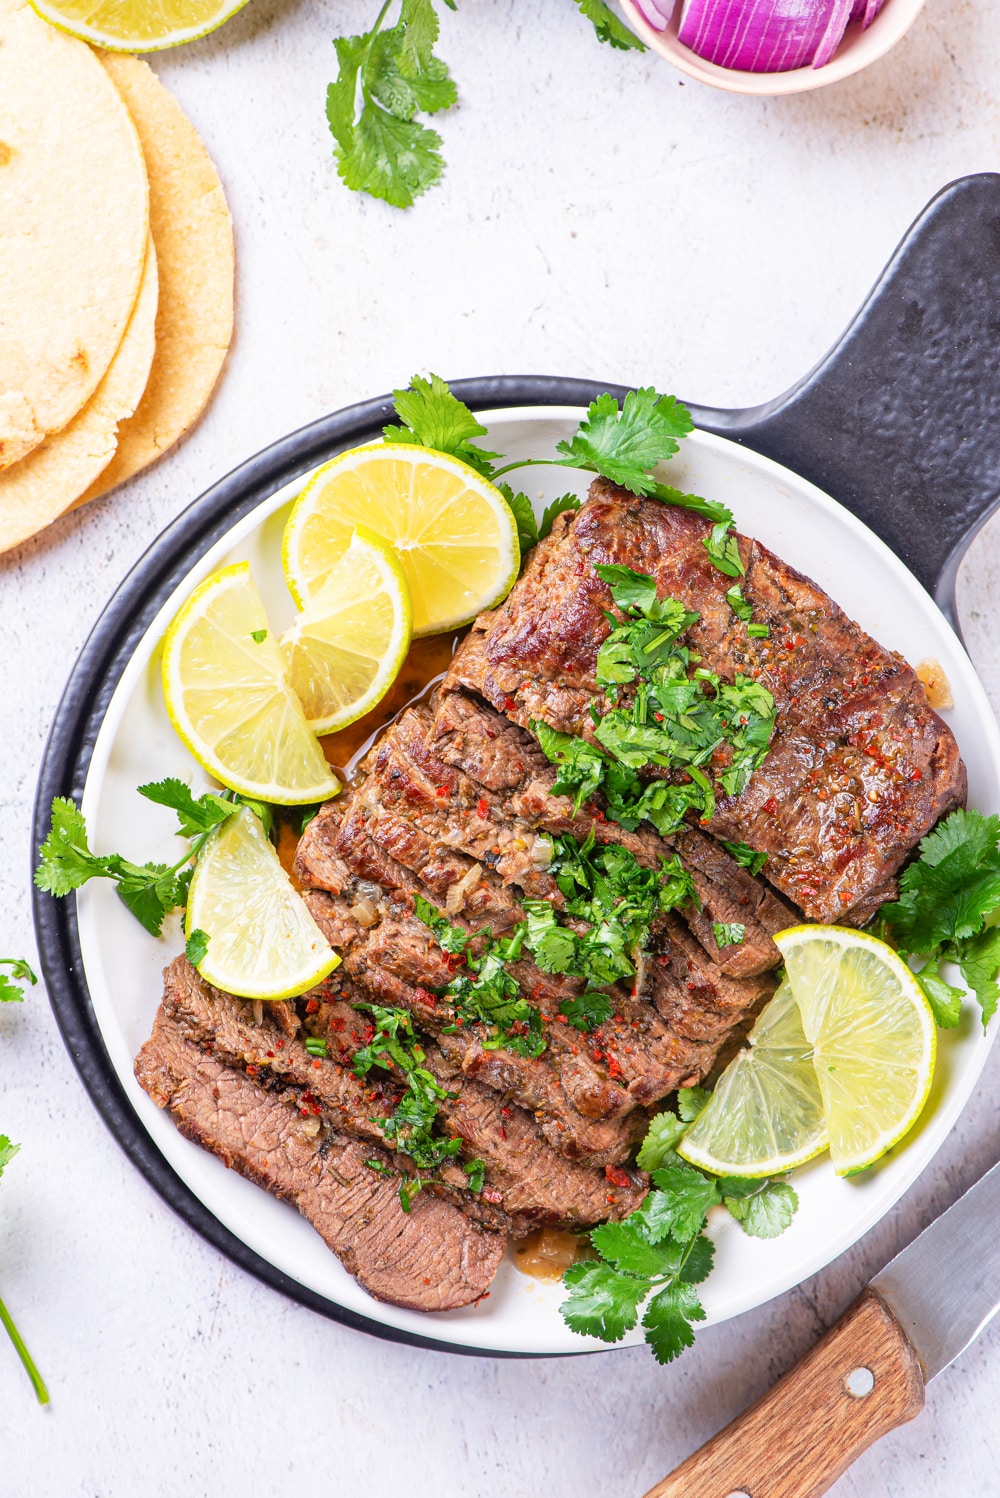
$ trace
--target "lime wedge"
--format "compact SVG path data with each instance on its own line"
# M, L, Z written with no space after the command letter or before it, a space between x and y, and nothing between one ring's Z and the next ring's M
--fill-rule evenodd
M818 1155L828 1144L821 1093L812 1059L812 1046L804 1032L800 1012L787 982L782 983L750 1032L748 1048L740 1052L723 1072L708 1102L684 1136L677 1151L688 1162L715 1174L760 1177L781 1173Z
M247 0L29 0L37 13L52 24L93 45L113 51L140 52L169 48L205 36L221 25L245 4Z

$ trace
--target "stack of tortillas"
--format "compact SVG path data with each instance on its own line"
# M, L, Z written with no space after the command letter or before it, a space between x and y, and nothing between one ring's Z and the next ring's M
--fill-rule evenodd
M231 222L219 177L194 128L146 64L130 56L98 52L42 21L22 0L0 0L0 552L25 540L70 508L96 498L155 460L191 427L211 395L232 337L234 267Z

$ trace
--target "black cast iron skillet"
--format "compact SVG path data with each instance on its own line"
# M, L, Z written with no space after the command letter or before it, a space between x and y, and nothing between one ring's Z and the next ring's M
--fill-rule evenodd
M747 411L691 407L695 424L760 452L811 481L859 517L896 552L954 622L956 573L970 540L1000 503L1000 175L982 174L961 179L941 191L913 225L863 307L833 350L787 394ZM33 852L46 836L53 796L81 797L96 737L121 673L162 602L206 550L273 491L350 446L376 439L392 413L388 397L336 411L287 437L246 462L195 501L159 536L110 601L78 658L61 701L42 763L34 813ZM309 1290L257 1255L216 1220L160 1155L128 1101L103 1046L83 972L74 897L58 901L35 889L34 916L40 958L53 1010L70 1054L98 1110L120 1144L156 1190L187 1222L237 1264L299 1302L347 1325L399 1342L466 1353L478 1352L403 1332L348 1311ZM557 405L584 406L608 387L620 400L627 388L568 378L502 376L459 381L452 388L473 409Z

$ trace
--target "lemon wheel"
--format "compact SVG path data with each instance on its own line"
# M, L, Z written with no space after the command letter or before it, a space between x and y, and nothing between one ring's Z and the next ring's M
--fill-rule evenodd
M320 590L280 641L291 685L302 704L310 728L319 735L341 729L372 709L391 686L405 657L411 639L412 611L406 579L392 551L374 534L359 527Z
M452 457L412 444L380 444L347 451L315 473L294 505L284 532L282 555L287 584L300 608L312 601L346 551L358 526L374 533L392 548L406 577L413 608L413 634L420 636L457 628L502 600L516 579L520 564L516 525L502 494L468 465Z
M230 789L277 804L302 804L324 800L340 790L286 675L284 658L270 626L247 562L221 569L200 585L181 608L165 636L162 665L165 702L172 724L187 748L210 774Z
M81 39L104 49L134 53L169 48L208 35L241 9L247 0L29 0L33 7L42 18Z

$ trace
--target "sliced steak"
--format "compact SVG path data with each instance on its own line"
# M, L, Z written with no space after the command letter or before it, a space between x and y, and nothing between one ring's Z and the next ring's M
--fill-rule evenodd
M692 511L639 498L598 479L580 512L558 518L550 537L534 549L524 575L498 610L481 617L456 657L444 684L476 691L525 730L537 718L562 731L592 738L591 703L608 708L594 677L597 651L607 634L611 593L594 570L595 563L620 563L655 577L659 596L674 596L700 615L686 637L705 666L731 682L738 673L764 684L775 698L777 722L769 753L740 796L721 800L707 829L718 838L744 842L767 855L766 877L813 920L843 920L891 877L922 836L966 797L966 775L953 734L931 708L914 671L902 658L878 645L818 587L750 537L737 537L744 566L743 595L771 632L767 639L749 638L724 599L731 581L713 567L703 543L711 527Z
M420 1192L408 1214L399 1203L399 1176L373 1146L337 1133L316 1118L302 1119L296 1092L259 1087L244 1071L229 1067L187 1040L161 1009L135 1064L136 1078L159 1106L168 1108L182 1134L220 1157L225 1164L299 1209L358 1282L377 1299L412 1309L430 1311L454 1309L479 1299L490 1287L505 1249L505 1235L482 1230L451 1202ZM365 1162L378 1157L388 1175L372 1170Z

